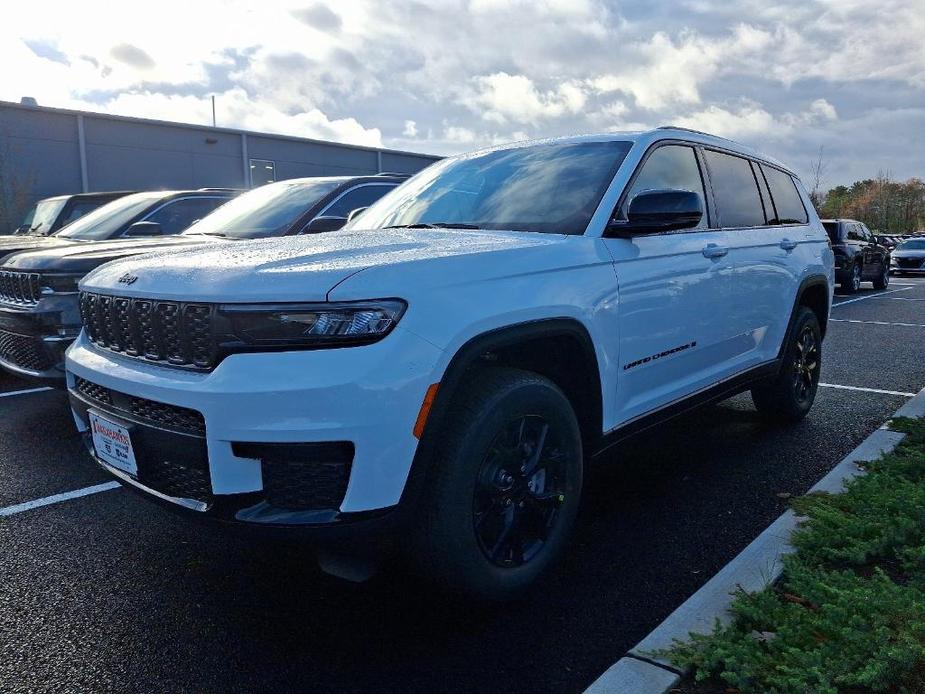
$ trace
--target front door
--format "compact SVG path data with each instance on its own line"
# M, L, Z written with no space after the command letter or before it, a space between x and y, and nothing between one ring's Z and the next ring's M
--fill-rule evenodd
M731 288L731 266L727 258L728 238L724 232L708 229L704 180L694 147L681 144L664 144L649 152L634 179L616 218L625 220L627 207L634 196L645 190L678 189L696 192L704 203L704 216L698 228L629 238L605 238L604 242L614 259L619 292L620 375L617 386L619 422L623 423L661 407L721 379L724 363L720 354L724 337L722 307Z

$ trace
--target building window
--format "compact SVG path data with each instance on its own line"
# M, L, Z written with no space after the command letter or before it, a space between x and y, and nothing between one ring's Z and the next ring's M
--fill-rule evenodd
M275 162L270 160L256 159L250 159L250 183L251 187L257 187L269 183L275 182Z

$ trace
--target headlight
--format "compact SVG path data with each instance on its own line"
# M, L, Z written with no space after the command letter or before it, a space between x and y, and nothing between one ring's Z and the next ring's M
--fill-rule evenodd
M341 303L274 304L239 305L233 304L219 306L219 318L225 320L226 346L281 347L318 347L365 344L380 340L394 328L408 305L404 301L396 299Z
M78 289L78 283L84 274L41 274L39 282L42 295L47 295L67 293L77 293Z

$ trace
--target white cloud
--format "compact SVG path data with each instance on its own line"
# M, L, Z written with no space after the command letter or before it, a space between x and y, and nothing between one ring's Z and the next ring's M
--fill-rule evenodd
M332 119L316 108L290 115L270 105L250 99L244 91L238 88L216 95L217 111L217 122L219 126L278 133L302 137L327 140L378 147L383 145L381 133L378 128L366 128L354 118ZM122 94L107 103L107 111L115 114L190 123L211 124L211 101L196 97L145 93L141 94ZM97 105L74 100L68 106L91 110Z
M566 82L549 91L540 91L531 79L523 75L512 75L505 72L499 72L493 74L474 78L474 91L465 96L463 100L469 108L478 111L485 120L500 124L511 122L531 124L535 125L544 119L557 118L564 115L579 113L585 104L587 98L581 88L575 83Z
M702 130L725 137L752 139L760 136L772 139L778 139L790 136L797 128L807 128L837 119L837 113L834 107L824 99L816 99L804 111L784 113L778 116L772 115L758 103L746 101L737 107L730 109L714 105L702 110L677 119L676 125Z
M404 127L402 133L405 137L412 138L417 137L418 131L416 122L413 120L405 120Z

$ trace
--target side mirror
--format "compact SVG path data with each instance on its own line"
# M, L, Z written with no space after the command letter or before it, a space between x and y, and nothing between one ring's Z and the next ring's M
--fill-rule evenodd
M628 209L626 222L611 222L607 228L607 235L629 237L697 227L703 216L703 206L699 194L684 190L649 190L637 194L631 201Z
M364 211L368 209L368 205L367 207L363 207L357 208L353 210L348 214L347 218L347 222L351 222L357 217L363 213Z
M317 216L308 224L303 233L317 233L328 232L338 230L344 226L348 221L346 217L332 216Z
M141 237L162 235L163 233L160 223L149 221L140 221L131 225L125 233L124 236L129 237Z

